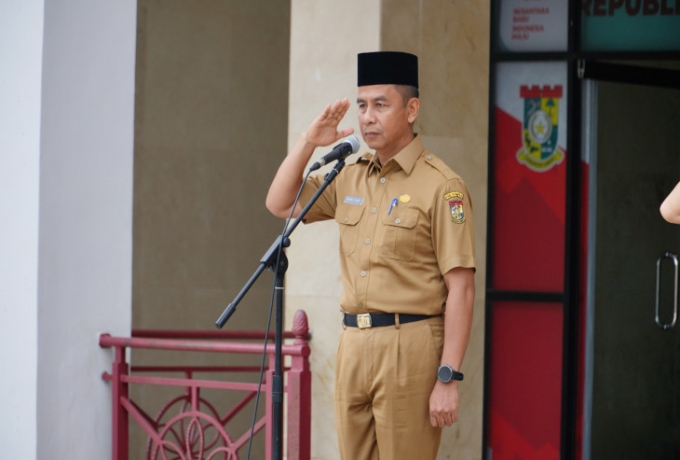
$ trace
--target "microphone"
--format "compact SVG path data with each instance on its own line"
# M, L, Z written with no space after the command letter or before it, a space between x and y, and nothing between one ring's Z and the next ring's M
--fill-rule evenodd
M314 171L318 169L322 166L332 161L339 160L344 160L349 155L357 152L360 147L360 143L358 139L354 134L348 137L341 143L335 146L332 151L325 155L311 166L309 170Z

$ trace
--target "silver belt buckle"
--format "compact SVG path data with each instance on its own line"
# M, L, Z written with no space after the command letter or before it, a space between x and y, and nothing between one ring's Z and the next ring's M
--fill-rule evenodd
M369 328L372 326L372 322L370 314L366 313L367 314L358 314L357 317L357 325L359 329Z

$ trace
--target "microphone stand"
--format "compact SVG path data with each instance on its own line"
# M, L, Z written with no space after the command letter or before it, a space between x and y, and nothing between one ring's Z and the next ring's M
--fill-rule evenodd
M272 460L282 460L283 406L282 340L283 330L283 284L285 273L288 267L288 260L283 249L291 245L289 237L319 197L345 166L344 158L340 158L334 167L325 177L323 183L297 217L288 227L284 233L278 237L260 260L260 265L238 294L225 310L216 322L216 327L220 330L235 311L238 304L266 268L272 270L276 274L275 281L276 299L275 342L275 362L272 386L272 407L273 421L272 434L273 438L272 447Z

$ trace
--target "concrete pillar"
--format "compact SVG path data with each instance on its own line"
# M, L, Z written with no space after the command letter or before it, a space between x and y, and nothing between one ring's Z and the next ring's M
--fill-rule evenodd
M36 410L38 342L37 320L38 310L37 290L38 280L38 220L40 137L40 97L43 33L43 0L17 0L3 6L0 21L0 124L0 347L0 392L3 396L3 416L0 420L0 430L4 455L8 458L35 458L37 437Z
M487 204L488 116L489 2L481 0L454 2L443 0L425 0L418 2L407 0L384 0L382 11L381 43L384 49L399 49L415 53L419 56L421 96L421 111L415 129L421 133L425 146L443 160L464 179L470 191L474 207L477 269L475 277L476 289L472 333L462 368L466 378L460 386L459 422L443 431L439 458L481 459L483 418L484 344Z
M38 458L107 458L110 454L110 387L99 379L101 372L110 366L111 354L96 347L99 333L107 331L113 334L128 335L131 321L133 139L136 1L128 0L107 3L74 0L69 2L46 2L45 11L42 98L38 313Z
M356 54L363 51L396 50L412 52L419 56L422 111L416 125L426 147L439 156L466 180L474 201L478 269L476 276L477 295L472 336L462 371L467 375L461 387L460 422L444 430L439 458L481 459L482 432L485 254L486 230L488 69L489 49L489 6L487 1L454 2L442 0L383 0L336 2L329 0L293 0L291 14L291 64L289 124L289 146L293 145L300 135L325 104L346 96L353 103L341 127L352 126L358 131L356 104ZM341 291L336 224L331 221L298 228L292 238L286 295L288 319L298 307L307 312L312 333L313 408L312 457L327 460L338 458L333 415L333 387L335 355L340 327L338 300ZM313 159L325 152L318 151Z
M357 69L356 56L359 52L380 50L380 20L381 0L352 0L344 2L329 0L293 0L291 12L290 89L289 116L289 147L293 146L301 134L327 103L346 96L353 103L340 127L353 126L359 138L356 101L356 77ZM310 226L300 225L292 236L289 251L290 265L286 279L286 319L291 322L296 309L302 309L307 312L313 336L310 363L312 374L312 458L330 460L339 458L333 411L334 367L338 336L341 328L338 301L341 290L338 251L338 231L336 222L321 222ZM313 162L329 149L318 149L312 160ZM364 143L360 152L368 150Z
M2 347L0 391L4 396L4 414L0 426L6 458L108 458L110 454L110 390L100 376L110 365L110 352L99 349L97 341L100 332L129 335L131 312L132 203L135 21L135 0L106 3L75 0L66 2L18 0L4 6L0 20L0 66L3 70L0 97L0 209L3 215L0 230L0 343Z

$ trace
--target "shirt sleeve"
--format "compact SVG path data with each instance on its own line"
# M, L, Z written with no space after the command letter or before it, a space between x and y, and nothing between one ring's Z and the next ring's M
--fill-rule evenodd
M445 274L452 269L459 267L476 269L475 252L475 244L473 226L473 211L472 202L469 192L462 179L454 178L444 183L438 190L433 207L432 228L432 242L441 273Z
M329 185L322 193L312 207L308 211L303 220L304 223L311 223L334 218L336 205L336 195L335 180L329 184ZM303 208L308 204L324 182L324 177L320 175L316 175L308 177L304 184L300 197L299 202Z

